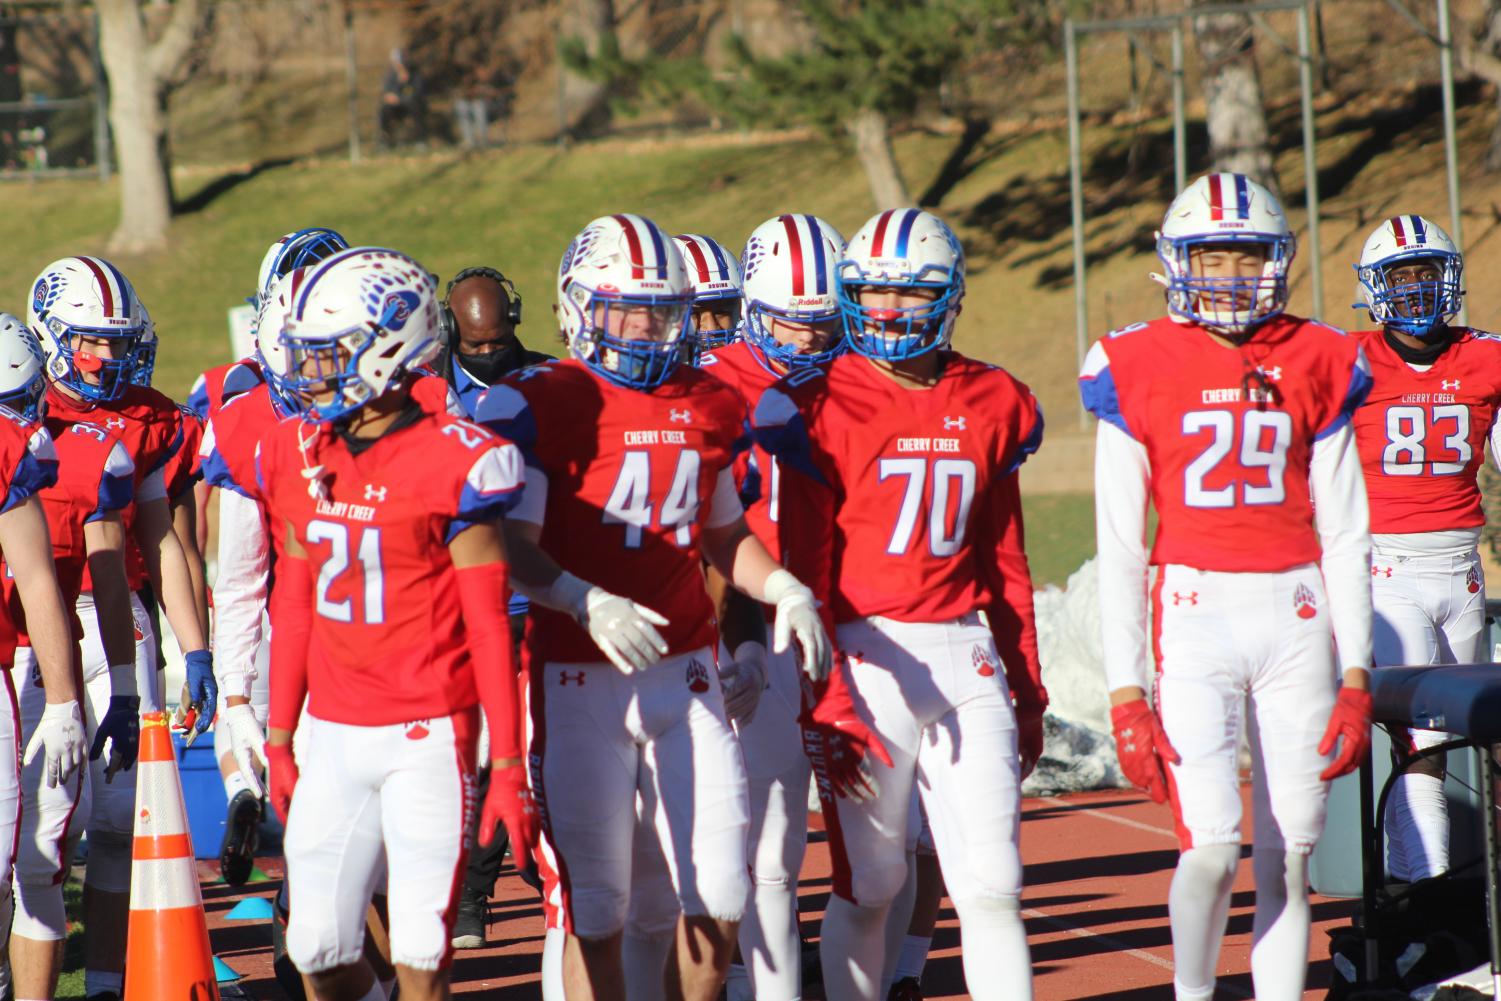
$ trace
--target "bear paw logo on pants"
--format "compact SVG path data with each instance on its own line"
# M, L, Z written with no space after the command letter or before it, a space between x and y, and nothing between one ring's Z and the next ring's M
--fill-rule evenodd
M978 675L985 677L995 676L996 670L995 659L984 645L976 644L972 652L972 662Z
M697 660L693 659L687 664L686 675L686 683L691 692L702 694L709 690L709 675L706 666Z
M1299 584L1295 590L1293 597L1293 602L1296 614L1303 619L1313 619L1317 614L1317 606L1314 594L1306 585Z
M1479 567L1472 566L1467 570L1466 579L1466 587L1468 592L1472 594L1478 593L1481 588L1481 580Z

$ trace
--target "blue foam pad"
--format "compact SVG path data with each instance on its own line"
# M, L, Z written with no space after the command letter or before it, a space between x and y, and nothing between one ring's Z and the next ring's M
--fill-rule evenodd
M1374 671L1371 681L1375 720L1393 721L1456 734L1476 743L1489 744L1501 741L1501 664L1482 664L1410 668L1385 668Z
M274 913L272 902L266 897L247 897L239 902L225 916L225 920L232 921L247 921L268 920L272 918Z

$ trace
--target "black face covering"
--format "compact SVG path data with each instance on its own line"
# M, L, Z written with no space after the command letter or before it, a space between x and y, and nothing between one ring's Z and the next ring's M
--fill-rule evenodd
M494 385L504 376L521 366L522 354L518 341L511 340L498 350L477 354L472 354L456 351L454 355L455 362L478 381L487 385Z
M1453 336L1453 329L1446 326L1437 331L1418 348L1411 347L1397 339L1389 330L1384 330L1384 340L1403 361L1409 364L1432 364L1445 352L1452 342Z

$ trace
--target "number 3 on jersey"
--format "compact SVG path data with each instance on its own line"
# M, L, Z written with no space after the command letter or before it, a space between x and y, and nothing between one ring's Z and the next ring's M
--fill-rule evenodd
M1461 404L1432 406L1431 415L1421 406L1391 406L1386 412L1386 428L1388 443L1382 452L1382 472L1387 475L1417 476L1423 474L1425 464L1430 464L1432 475L1457 475L1465 469L1473 455L1469 441L1470 415L1468 406ZM1429 460L1424 446L1429 429L1438 430L1442 436L1442 447L1453 451L1452 461ZM1452 422L1453 434L1446 433L1440 422Z
M658 506L653 504L651 489L651 453L644 451L628 451L624 453L621 468L603 511L604 523L625 525L624 546L630 549L641 548L644 530L656 525L662 531L674 531L674 542L684 548L692 543L692 527L699 507L698 485L701 461L698 451L683 448L678 454L675 471L666 499Z
M1230 410L1190 411L1183 416L1182 433L1187 437L1210 434L1207 446L1185 469L1185 505L1197 508L1230 508L1242 503L1249 505L1273 505L1282 503L1287 498L1284 478L1287 451L1292 439L1292 418L1286 412L1270 410L1247 410L1239 418ZM1239 439L1238 461L1226 461L1236 449L1237 431ZM1211 480L1224 485L1212 487L1207 484Z

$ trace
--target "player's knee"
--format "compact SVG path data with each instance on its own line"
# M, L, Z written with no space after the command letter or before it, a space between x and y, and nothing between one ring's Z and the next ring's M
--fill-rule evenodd
M132 841L131 836L108 830L90 831L89 840L89 850L85 878L85 884L104 893L126 893L130 890L132 855Z
M636 894L631 898L625 929L626 935L641 939L649 939L672 932L676 927L681 911L676 895L670 889L665 894Z
M1022 925L1019 894L996 894L992 895L978 894L952 899L962 929L972 931L984 928L996 928Z
M438 970L448 950L451 931L438 915L417 911L405 914L391 913L390 921L391 961L396 965L427 972Z
M1240 851L1238 844L1221 843L1198 846L1184 851L1180 856L1176 871L1175 879L1185 879L1198 886L1218 888L1232 884L1238 867Z
M957 902L960 896L980 900L992 900L1019 897L1022 889L1022 868L1019 852L1014 844L1001 850L983 853L971 852L967 872L963 877L955 880L956 886L950 888L950 897Z
M298 971L311 977L354 964L361 959L364 936L363 925L358 930L358 934L342 934L330 923L312 920L313 916L305 913L315 908L293 907L289 914L286 935L286 953Z
M625 890L603 888L575 888L569 895L569 914L574 935L583 939L602 939L621 933L625 927L629 911L629 902Z
M67 925L62 886L51 881L44 883L30 883L20 882L16 884L14 916L12 926L12 933L34 941L61 941L67 937Z
M708 872L703 866L695 873L690 886L685 886L681 892L683 914L694 917L709 917L725 921L738 921L743 917L750 893L750 880L746 871L741 867L724 866Z
M899 894L907 878L908 868L906 856L900 856L892 862L869 864L852 867L850 882L852 901L863 907L885 908Z

